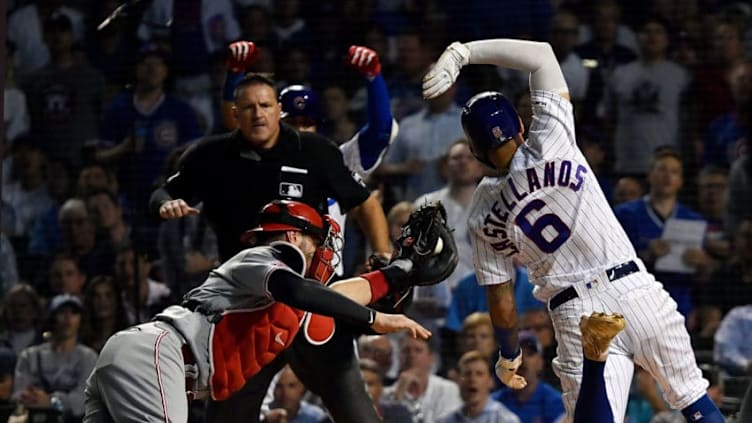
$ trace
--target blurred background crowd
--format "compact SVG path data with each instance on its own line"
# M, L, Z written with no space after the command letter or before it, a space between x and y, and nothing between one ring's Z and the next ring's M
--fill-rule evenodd
M83 383L106 339L117 330L145 320L202 281L218 260L215 236L202 215L162 222L146 213L150 192L175 170L180 153L200 136L224 132L220 115L228 43L242 39L255 42L261 52L253 71L272 73L280 87L305 83L320 94L322 132L338 143L348 140L365 121L365 94L360 77L343 65L346 49L353 44L365 45L379 53L400 132L369 185L380 192L394 238L414 207L437 198L445 204L460 248L460 265L446 283L417 289L408 312L435 331L431 342L375 336L359 340L364 378L388 421L432 421L464 404L492 397L524 422L555 422L563 412L557 378L550 367L557 345L544 304L533 298L525 269L519 267L515 280L522 325L523 371L530 385L520 392L501 390L485 363L496 355L484 290L476 285L465 221L474 187L487 170L472 157L460 124L461 104L474 93L498 89L514 100L528 128L532 114L526 74L481 65L466 69L453 89L431 101L421 99L421 79L447 43L505 36L550 42L559 60L575 106L578 143L639 254L669 290L686 319L699 362L711 383L711 397L727 413L734 413L752 374L752 167L748 146L752 120L752 8L749 3L723 0L467 0L460 2L441 0L171 0L135 1L132 12L97 31L97 27L119 4L114 0L7 0L6 41L0 237L0 403L11 412L19 402L32 409L60 411L73 420L83 412ZM634 423L674 421L653 379L636 369L627 421ZM273 405L304 421L315 421L320 409L303 400L305 389L288 370L275 389ZM670 218L702 222L704 234L698 245L680 245L664 236L664 226ZM359 273L369 253L356 225L348 228L344 262L347 275ZM676 265L667 269L660 262L680 250ZM478 362L485 371L472 372Z

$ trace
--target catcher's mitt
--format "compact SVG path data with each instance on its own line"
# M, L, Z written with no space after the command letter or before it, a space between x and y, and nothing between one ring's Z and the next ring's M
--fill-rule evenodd
M425 204L411 214L406 224L401 227L401 235L396 242L394 259L409 259L413 264L413 269L410 273L410 278L414 285L431 285L439 283L448 277L456 268L458 261L457 249L451 230L447 225L446 211L441 202Z

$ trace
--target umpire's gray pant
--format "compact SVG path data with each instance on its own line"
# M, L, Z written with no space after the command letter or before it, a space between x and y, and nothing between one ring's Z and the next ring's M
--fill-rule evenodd
M184 361L181 349L183 342L182 338L172 326L163 322L150 322L121 331L111 337L102 349L94 369L87 381L85 392L85 412L84 423L94 423L113 422L117 423L134 422L186 423L188 418L188 402L186 394Z

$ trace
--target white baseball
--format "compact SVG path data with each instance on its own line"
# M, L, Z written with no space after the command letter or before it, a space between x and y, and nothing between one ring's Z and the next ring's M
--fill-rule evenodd
M437 241L436 245L433 252L433 255L438 255L443 249L443 241L441 237L439 237Z

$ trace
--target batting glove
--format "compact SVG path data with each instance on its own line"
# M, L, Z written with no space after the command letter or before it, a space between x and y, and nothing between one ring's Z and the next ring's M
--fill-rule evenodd
M423 79L423 98L428 99L435 98L449 89L455 82L462 67L469 63L470 55L470 50L463 44L458 42L454 42L447 47L438 60L435 65L426 75Z
M243 72L255 62L258 57L256 48L254 42L244 41L238 41L230 44L228 48L229 52L228 58L226 64L228 71L236 73Z
M495 366L495 371L497 376L501 381L505 385L513 389L518 390L523 389L527 384L525 378L517 374L518 369L522 363L522 352L520 351L518 355L513 359L507 359L500 354Z
M372 49L362 46L352 45L348 51L348 61L356 70L366 77L371 78L381 73L381 65L378 54Z

